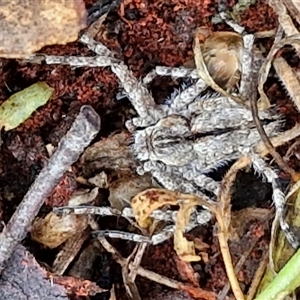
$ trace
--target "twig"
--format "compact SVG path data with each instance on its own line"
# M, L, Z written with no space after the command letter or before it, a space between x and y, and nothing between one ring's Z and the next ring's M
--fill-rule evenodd
M267 249L266 250L263 255L263 257L258 268L255 273L251 283L251 285L247 294L246 300L252 300L257 292L257 289L260 283L262 278L265 273L265 269L266 269L268 263L269 257Z
M181 283L176 281L177 280L170 279L164 276L162 276L154 272L145 269L141 267L139 267L137 271L137 274L148 279L175 289L179 289ZM107 252L111 253L115 261L123 267L127 266L126 265L126 259L122 257L120 253L103 237L99 237L98 240ZM131 270L132 264L130 262L129 267Z
M256 245L260 238L259 237L255 237L254 241L253 241L248 249L244 252L239 260L236 265L234 269L234 270L236 274L239 273L242 267L245 263L247 259ZM218 300L222 300L225 299L230 288L230 284L229 283L224 286L223 290L219 293Z
M131 271L129 275L129 277L131 281L135 281L136 275L137 275L137 271L141 263L143 255L148 245L147 243L142 243L139 245L134 258Z
M270 140L274 147L278 147L298 137L300 132L300 124L297 123L293 128L282 133L274 137L271 137ZM259 141L254 147L254 151L260 156L263 157L269 154L269 150L266 146L263 141Z
M262 140L268 149L268 150L273 157L280 168L285 172L290 175L293 180L297 179L297 174L293 169L289 167L280 155L275 149L265 131L258 116L258 108L256 99L254 97L250 97L250 104L253 118L255 125Z
M4 270L5 264L12 254L15 248L26 236L30 229L31 224L39 211L44 202L61 179L63 175L72 164L77 161L80 155L83 151L91 142L99 131L101 124L99 115L89 106L82 106L80 112L69 131L61 140L56 151L49 160L48 164L44 167L27 193L3 231L0 236L0 274Z
M174 289L181 290L189 291L194 287L187 285L186 285L173 279L168 278L164 276L160 275L156 273L143 268L143 267L139 266L137 270L137 275L141 276L157 283ZM112 254L113 259L119 264L122 266L120 267L126 267L126 259L122 257L120 253L104 238L98 238L99 241L105 250ZM216 299L215 294L216 293L212 292L205 291L199 288L194 288L198 293L203 292L201 293L205 294L207 299ZM133 269L132 263L129 263L129 269Z
M124 267L122 267L122 276L125 287L127 294L128 298L132 300L141 300L141 298L137 287L135 282L135 278L131 278L130 274L129 265L130 264L134 265L131 262L132 258L135 257L136 254L140 246L141 245L136 245L136 246L130 255L127 257L126 262L126 266ZM133 266L133 269L135 269L135 266Z
M81 249L83 244L87 239L90 235L90 230L91 229L87 228L83 231L78 233L71 237L64 243L62 248L58 254L57 254L55 259L52 265L52 269L51 270L54 274L59 275L63 275L66 270L74 259L78 254Z
M223 259L227 275L233 292L236 299L240 300L244 300L244 296L241 290L234 270L232 261L228 245L228 233L230 222L230 211L231 189L232 185L235 180L237 172L241 169L247 166L250 162L250 158L247 156L243 156L236 162L232 166L226 175L223 179L221 185L220 193L218 196L218 203L221 207L215 212L219 227L218 238Z
M251 96L250 99L250 105L254 122L262 140L270 153L273 157L280 168L285 172L290 175L293 180L296 181L298 177L296 172L291 168L287 164L275 149L265 131L258 116L258 104L255 97ZM266 95L263 90L263 85L266 80L267 75L269 70L272 59L277 51L279 46L283 41L279 42L282 36L282 29L283 28L279 27L276 35L274 43L271 50L261 68L260 72L259 85L258 89L261 97L260 102L269 102Z

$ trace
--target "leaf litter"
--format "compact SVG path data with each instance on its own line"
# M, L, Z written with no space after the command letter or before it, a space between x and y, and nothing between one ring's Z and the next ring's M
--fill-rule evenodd
M221 217L218 221L218 226L225 230L223 233L225 233L225 236L223 236L225 244L221 245L225 245L230 237L230 220L231 216L230 211L230 202L228 202L231 197L229 197L230 192L228 188L227 192L228 190L227 199L226 197L220 202L218 203L222 204L219 212L221 216ZM186 244L187 240L184 238L182 239L183 235L182 234L183 230L179 231L179 237L180 236L179 240L183 244L177 243L183 247L178 249L180 254L181 249L184 249L183 253L184 255L186 249L190 250L190 244ZM179 220L185 224L186 220L187 215L183 214L182 216L183 218ZM265 145L261 144L261 151L266 153L268 152L264 146ZM276 140L280 146L281 141L280 138L273 138L275 144ZM139 7L138 6L138 4L134 2L128 5L130 5ZM293 90L292 92L288 87L289 93L292 97L293 94ZM295 126L294 131L289 133L293 134L297 129ZM146 219L149 224L151 224L151 218L150 220ZM189 216L189 207L186 211L186 212ZM287 138L288 141L289 139L291 135L290 134ZM193 295L195 296L197 294L196 291ZM278 72L280 77L281 72ZM132 59L130 55L129 61L131 59ZM176 8L178 9L179 8L180 10L180 6ZM132 37L132 33L128 33L131 34L131 39ZM231 187L232 182L229 184ZM190 293L192 289L193 288L190 288ZM136 67L135 63L133 67ZM111 177L113 181L113 176L111 176ZM182 229L182 226L178 227ZM196 250L193 247L192 250ZM149 216L151 214L148 214L148 218ZM297 94L295 93L294 93L295 96ZM130 48L130 44L129 42L129 46ZM208 297L207 295L207 299L209 299ZM279 63L281 63L280 60ZM121 206L122 208L122 203ZM222 234L222 229L221 232Z

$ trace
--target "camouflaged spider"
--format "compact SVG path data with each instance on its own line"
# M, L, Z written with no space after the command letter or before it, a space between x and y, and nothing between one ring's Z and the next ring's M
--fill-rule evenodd
M251 111L232 100L217 93L205 93L207 86L201 78L196 79L194 83L182 90L172 94L167 104L157 105L145 85L156 75L178 77L192 76L190 77L198 78L194 71L183 68L177 68L157 67L155 71L146 76L143 82L139 82L122 63L110 67L119 79L137 113L138 117L126 122L127 129L133 134L132 149L141 165L136 171L140 174L150 172L157 182L169 190L178 190L183 193L195 194L209 201L216 199L210 199L202 191L210 191L216 198L220 184L208 176L209 171L247 154L251 159L254 169L264 176L272 186L273 192L273 200L276 207L276 213L282 230L293 247L298 248L298 241L291 232L289 226L284 219L284 209L285 197L278 185L278 176L253 149L256 143L260 141L260 136L254 124ZM268 136L276 136L281 129L282 120L273 108L259 111L259 118L265 123L264 128ZM247 86L242 81L241 86Z
M132 149L140 165L136 170L140 174L148 172L164 187L170 190L178 190L183 193L195 194L209 201L214 201L218 192L219 184L207 175L209 171L229 161L237 159L243 155L248 155L251 159L255 170L264 175L273 188L273 199L276 209L276 213L283 231L293 246L297 247L298 243L290 232L288 224L284 221L284 208L285 198L277 183L278 178L276 172L270 168L260 156L253 151L253 146L261 139L254 125L251 111L229 98L216 93L210 93L206 91L208 86L199 76L195 70L180 68L157 67L154 72L149 73L143 80L138 80L124 63L120 60L115 58L114 54L102 44L95 41L84 33L79 40L88 46L88 48L96 53L96 57L69 57L43 56L47 64L66 64L77 67L85 66L98 67L109 67L119 80L138 116L126 122L126 126L132 134ZM190 77L195 80L191 85L172 94L165 104L157 104L146 86L156 75L176 77ZM268 136L274 136L280 131L282 122L275 110L269 109L259 112L260 119L265 123L264 128ZM247 72L252 71L247 60L247 52L243 60L243 67ZM207 196L206 191L213 195L213 200ZM241 87L248 84L242 81Z

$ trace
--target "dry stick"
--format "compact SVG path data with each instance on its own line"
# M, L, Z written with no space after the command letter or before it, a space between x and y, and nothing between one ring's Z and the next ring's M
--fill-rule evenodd
M59 253L57 254L55 259L52 265L52 269L51 270L54 274L62 276L71 263L77 255L82 248L83 243L87 240L90 235L90 229L88 228L81 232L78 232L73 236L67 239Z
M176 289L180 289L181 283L172 279L170 279L166 277L145 269L140 266L139 266L137 270L137 275L139 275L153 281L166 286ZM112 254L112 258L123 268L129 267L129 270L132 270L133 266L131 261L127 267L127 260L109 243L105 237L97 237L97 239L105 250L110 253ZM99 230L99 225L92 219L91 218L89 224L93 231L95 231Z
M250 246L241 257L237 263L234 269L235 273L239 273L239 272L244 264L256 245L260 238L259 237L255 237L254 242L253 240ZM219 294L218 296L218 300L222 300L225 299L230 288L230 284L228 283L227 283Z
M132 267L131 271L129 275L131 281L134 282L136 278L137 274L137 271L140 265L145 251L148 245L147 243L141 243L138 247L134 258L132 263Z
M138 266L137 274L150 280L169 287L176 289L180 289L182 283L181 283L177 281L158 274L154 272L147 270L140 266L139 268ZM119 252L103 237L98 237L98 240L106 251L112 254L113 259L119 264L120 264L122 268L126 267L127 262L125 258L123 258ZM132 269L132 263L129 263L129 269Z
M240 287L234 270L229 248L228 245L228 227L230 224L230 211L231 189L232 185L235 180L236 175L239 170L247 166L250 162L250 158L247 156L243 156L236 162L232 166L228 172L223 179L221 184L220 193L218 197L218 204L220 207L215 211L216 217L219 227L218 234L217 234L224 263L227 275L234 295L237 300L243 300L245 299Z
M101 124L99 115L95 112L91 106L86 105L81 107L80 113L76 118L70 129L61 140L56 151L49 160L47 165L42 170L20 204L12 217L4 229L0 236L0 275L4 269L7 261L13 253L14 249L26 236L30 230L31 224L39 211L44 202L60 181L64 174L71 165L76 162L83 151L91 142L100 130Z
M264 129L258 116L258 105L255 97L250 97L250 106L254 122L257 129L262 140L270 153L273 157L280 168L285 172L290 175L293 181L295 182L299 180L299 175L293 169L289 167L283 159L275 149ZM279 25L273 45L266 59L261 68L260 73L259 84L258 88L261 99L266 99L266 96L263 90L263 84L266 80L269 68L271 61L278 49L278 45L283 42L282 37L283 30ZM289 39L283 39L287 42ZM291 44L293 40L291 37Z
M132 300L141 300L141 298L137 287L135 282L135 278L133 281L130 277L129 270L129 264L131 263L131 259L136 255L137 249L138 249L140 245L136 245L134 249L131 254L127 257L126 262L126 267L122 267L122 275L123 281L127 294L128 298Z
M215 299L215 292L208 292L203 290L199 288L196 288L187 284L184 284L173 279L168 278L162 275L160 275L152 271L143 268L140 265L137 269L137 275L146 278L159 284L163 285L179 290L184 290L188 291L192 289L199 293L201 292L206 295L207 299ZM98 240L106 251L112 254L112 258L123 268L127 267L127 260L121 256L121 254L103 237L99 237ZM128 268L131 270L134 268L130 261ZM92 227L93 230L98 227Z
M296 178L299 177L295 171L286 164L286 163L276 150L271 142L264 129L258 116L258 108L256 99L254 97L250 97L250 105L253 118L254 122L262 141L263 141L268 150L273 157L280 168L285 172L290 175L293 180L297 182Z
M128 262L106 239L105 237L97 237L98 240L106 251L112 254L112 258L123 268L129 268L130 271L134 271L138 275L165 286L176 289L190 291L188 290L195 289L198 294L201 290L209 299L215 299L215 292L207 292L197 288L184 284L173 279L168 278L164 276L148 270L140 266L135 267L132 262ZM205 201L193 195L183 195L183 198L187 197L188 200L192 196L198 199L199 205L203 206L204 205L213 211L217 211L216 207L212 204ZM99 230L99 226L94 220L90 220L89 224L91 228L95 231Z
M258 287L260 284L261 280L265 273L266 268L269 260L269 253L267 249L266 249L263 255L263 258L258 268L255 273L251 283L251 285L247 294L246 300L252 300L257 292Z

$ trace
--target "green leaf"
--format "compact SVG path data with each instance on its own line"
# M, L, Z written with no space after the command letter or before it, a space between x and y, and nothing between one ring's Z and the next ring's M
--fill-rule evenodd
M14 94L0 106L0 128L4 127L6 131L13 129L17 127L31 116L32 113L39 107L45 104L51 97L54 91L54 89L50 87L44 82L38 82L21 91Z
M276 241L272 250L274 266L274 271L269 264L258 290L259 294L254 300L277 300L282 299L296 290L300 285L300 249L295 254L295 250L289 245L283 232L279 232L275 241ZM289 208L287 215L287 221L293 227L300 228L300 216L299 212L300 208L300 195L299 182L297 182L291 189L287 197L288 201L287 207ZM274 272L280 272L276 275Z

